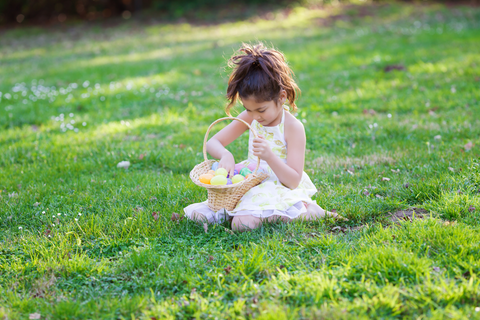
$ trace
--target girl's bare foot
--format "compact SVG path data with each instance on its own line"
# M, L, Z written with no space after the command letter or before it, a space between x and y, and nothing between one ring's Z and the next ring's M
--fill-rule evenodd
M341 216L334 212L330 212L323 209L315 203L309 203L311 204L306 204L307 206L307 212L303 213L298 217L307 220L317 220L315 219L325 218L326 216L331 217L337 220L347 221L349 220Z

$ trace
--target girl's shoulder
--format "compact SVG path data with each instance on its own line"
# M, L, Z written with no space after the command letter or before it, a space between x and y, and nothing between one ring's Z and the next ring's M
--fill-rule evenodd
M302 122L295 117L294 115L289 112L285 112L284 129L285 127L285 139L287 142L289 137L293 137L298 138L298 136L302 136L305 137L305 130Z

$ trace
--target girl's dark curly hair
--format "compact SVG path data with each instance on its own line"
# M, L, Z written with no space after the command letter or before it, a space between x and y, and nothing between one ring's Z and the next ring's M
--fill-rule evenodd
M238 97L245 98L252 96L258 101L275 101L277 104L281 89L285 90L287 94L287 99L293 112L297 109L295 102L300 90L293 78L293 72L287 64L284 55L280 52L274 49L268 49L261 43L252 46L244 43L237 53L229 59L228 64L233 70L229 78L227 92L227 99L230 101L226 108L226 112L230 117L230 110L236 103Z

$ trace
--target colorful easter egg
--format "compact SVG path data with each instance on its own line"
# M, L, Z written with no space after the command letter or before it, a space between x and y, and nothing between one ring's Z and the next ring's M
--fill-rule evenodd
M210 170L206 173L208 174L212 174L210 175L215 176L215 171L214 170Z
M221 175L225 177L227 177L228 173L226 169L224 168L219 168L215 171L215 175Z
M241 169L245 168L245 165L244 165L240 163L236 164L234 169L238 172L240 172Z
M201 176L200 174L199 181L206 184L210 184L211 179L215 176L212 175L210 174L202 174Z
M252 173L256 168L256 162L254 163L252 163L247 166L247 167Z
M235 175L232 179L232 183L235 183L233 184L243 181L245 179L242 175L239 174Z
M258 174L265 173L267 173L267 171L262 168L259 168L257 171Z
M242 168L244 169L240 170L240 174L244 176L248 176L247 175L252 173L252 171L247 168Z
M245 178L245 180L251 178L249 177L253 177L253 174L248 174Z
M235 169L232 177L230 175L230 173L228 173L227 178L232 178L234 176L238 174L238 171L236 170Z
M226 185L227 183L227 178L225 176L221 175L217 175L211 179L210 182L211 185Z
M232 184L232 180L228 178L227 179L227 185L231 185Z
M211 169L214 171L216 171L218 168L219 163L218 162L214 162L212 165Z

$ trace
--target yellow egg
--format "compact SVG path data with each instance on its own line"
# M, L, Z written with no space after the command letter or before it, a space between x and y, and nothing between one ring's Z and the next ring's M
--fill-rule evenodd
M242 175L238 174L234 176L233 175L232 182L233 183L235 183L233 184L243 181L245 179Z
M215 175L221 175L225 177L227 177L228 173L226 169L222 168L218 168L215 172Z
M227 184L227 180L226 176L221 175L217 175L211 179L210 182L211 185L225 185Z

